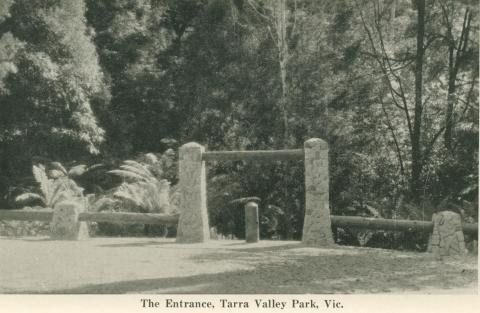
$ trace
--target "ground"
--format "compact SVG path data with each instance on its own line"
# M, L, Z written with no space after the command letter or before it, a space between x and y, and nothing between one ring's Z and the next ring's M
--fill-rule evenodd
M54 241L47 238L0 238L0 293L63 293L74 294L111 293L115 294L132 293L193 293L224 294L239 293L243 294L260 293L264 294L319 293L418 293L422 294L453 293L477 294L477 256L470 255L437 261L429 253L404 252L389 250L339 246L333 249L306 247L297 242L267 241L251 244L236 240L220 240L199 244L176 244L173 239L141 238L93 238L83 241Z

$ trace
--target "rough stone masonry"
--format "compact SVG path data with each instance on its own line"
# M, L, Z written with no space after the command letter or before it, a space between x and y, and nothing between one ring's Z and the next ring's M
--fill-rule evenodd
M179 148L179 178L181 194L180 205L180 214L177 232L176 242L183 243L195 243L207 241L210 238L206 199L206 177L205 163L202 159L202 154L205 150L204 147L197 143L188 143Z
M456 255L462 255L466 253L464 237L462 230L461 216L455 212L449 211L441 211L433 215L432 220L434 225L432 234L431 235L429 250L437 257Z
M334 245L334 241L331 226L331 222L329 204L329 184L328 161L328 144L323 140L316 138L308 139L304 144L305 158L305 187L306 203L302 242L308 245L323 246L330 246Z
M52 239L71 240L78 240L87 239L89 236L87 223L78 221L79 214L86 209L81 204L74 202L65 201L58 204L54 207L54 212L50 226L50 236Z

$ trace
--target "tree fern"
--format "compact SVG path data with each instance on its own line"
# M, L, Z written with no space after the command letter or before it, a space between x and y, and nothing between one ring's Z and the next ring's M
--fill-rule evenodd
M41 164L37 165L33 165L32 170L35 181L38 183L39 193L27 192L16 197L16 201L22 203L28 203L39 199L42 202L43 206L53 208L59 203L65 200L71 200L83 198L83 188L79 187L75 182L66 175L67 172L63 166L58 162L53 162L50 166L54 168L53 178L49 178L46 171L45 166Z
M133 203L135 206L140 207L148 212L169 213L176 209L178 205L171 205L170 198L170 183L166 180L159 177L161 171L159 159L153 154L147 154L143 156L145 164L134 160L125 160L122 165L118 169L108 172L121 177L125 180L117 189L114 194L114 197Z

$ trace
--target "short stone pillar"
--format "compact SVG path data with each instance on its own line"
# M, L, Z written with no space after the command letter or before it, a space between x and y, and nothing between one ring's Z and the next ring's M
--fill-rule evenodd
M323 140L316 138L308 139L304 144L305 160L305 193L306 197L305 208L305 216L304 221L302 242L307 245L322 246L330 246L334 245L329 206L329 181L328 158L328 144Z
M248 201L245 206L245 238L247 243L255 243L259 241L259 223L258 208L258 204L254 201Z
M205 163L202 159L202 154L204 151L204 147L194 142L183 145L179 150L179 183L181 195L180 198L180 213L177 231L176 242L183 243L197 243L206 241L210 238L206 199L206 176Z
M69 240L80 240L89 238L87 223L78 221L79 214L85 210L84 206L80 203L69 201L59 203L55 206L52 220L50 224L50 236L52 239Z
M442 212L435 213L432 218L433 224L433 231L431 235L429 250L437 257L456 255L463 255L467 252L466 248L462 228L461 216L455 212L449 211L440 211Z

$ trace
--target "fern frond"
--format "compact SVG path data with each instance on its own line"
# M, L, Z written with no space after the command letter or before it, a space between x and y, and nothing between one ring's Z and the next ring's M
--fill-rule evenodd
M86 169L86 172L89 172L102 167L104 166L104 164L98 163L99 164L95 164L90 166Z
M53 183L53 186L51 196L48 198L46 198L46 205L50 207L53 207L53 203L54 205L58 201L65 189L64 190L64 185L59 181L57 181Z
M83 165L78 165L71 168L70 169L68 172L68 176L73 177L77 177L83 175L87 170L87 166L82 164Z
M119 169L127 171L140 175L142 178L143 176L143 180L148 181L156 178L148 171L148 172L133 166L129 165L123 165L119 167L121 168Z
M65 191L61 190L54 195L47 204L47 206L53 208L59 203L71 198L66 195Z
M42 164L38 165L38 166L34 165L32 170L35 180L39 183L40 187L41 190L45 199L49 199L51 196L51 190L52 180L48 179L47 174L46 176L45 168Z
M144 177L136 173L130 171L120 170L112 170L107 173L110 173L119 176L123 178L130 179L134 181L140 180L144 180Z
M119 198L123 200L127 200L133 202L135 205L140 206L143 204L137 200L139 199L136 198L136 197L129 193L124 191L119 191L115 192L114 196Z
M55 170L51 170L48 172L48 176L53 179L57 179L66 175L62 172L58 170L54 169Z
M93 203L90 208L91 210L96 211L100 211L102 210L106 207L111 207L113 206L118 202L108 197L103 197L93 202Z
M15 201L24 203L27 202L31 202L35 200L41 200L45 205L45 200L41 195L34 193L23 193L15 198Z
M152 153L147 153L146 155L145 153L145 158L150 165L156 164L159 161L156 155Z
M132 201L139 206L142 202L143 198L143 193L142 188L137 185L139 184L122 184L116 192L115 190L114 196L119 198L128 199Z
M50 165L55 169L62 172L65 175L67 175L67 171L63 165L59 162L51 162Z
M134 167L139 171L143 172L145 176L146 175L148 176L152 175L151 172L148 167L136 161L130 160L125 160L122 165L123 166L125 165Z
M82 197L83 195L84 188L81 187L77 185L77 184L74 180L67 178L66 178L64 182L64 187L65 185L66 190L70 190L75 196L79 196Z
M52 197L49 200L49 206L54 207L58 203L65 200L71 200L81 198L83 197L83 188L79 187L73 180L66 178L62 178L54 181L54 188L52 193Z

